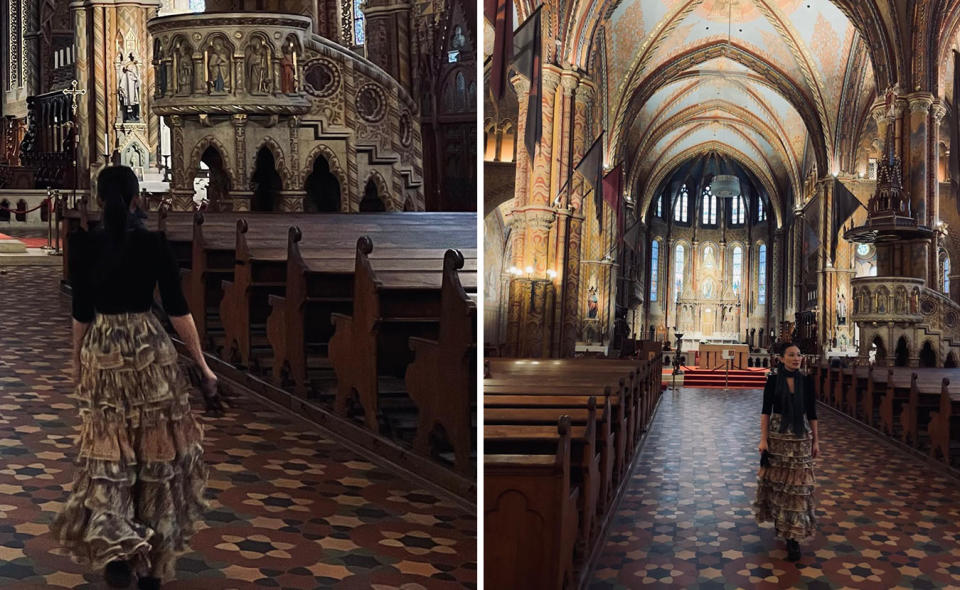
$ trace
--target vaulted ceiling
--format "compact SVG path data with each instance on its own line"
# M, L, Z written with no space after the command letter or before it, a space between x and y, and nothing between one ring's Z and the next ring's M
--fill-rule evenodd
M805 157L812 157L821 173L835 171L844 109L854 102L870 100L876 95L875 80L866 45L846 15L830 0L621 0L601 27L606 59L604 80L608 162L625 161L628 169L628 183L644 201L640 210L644 210L661 178L675 165L694 154L716 149L736 159L774 190L775 207L784 207L784 195L799 194Z

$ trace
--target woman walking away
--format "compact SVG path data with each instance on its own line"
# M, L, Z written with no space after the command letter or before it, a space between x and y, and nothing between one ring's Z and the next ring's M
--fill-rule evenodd
M757 450L761 452L761 465L758 475L757 497L754 506L758 522L773 522L778 536L786 541L789 561L798 561L801 557L799 542L813 535L815 531L813 459L819 455L816 403L812 379L799 371L802 360L801 351L795 344L784 344L779 351L783 365L768 376L764 392L761 420L761 440Z
M132 213L138 191L137 177L129 167L107 167L98 176L98 196L103 204L103 222L97 232L80 231L70 236L69 264L73 294L73 371L81 419L79 451L71 494L51 527L54 536L83 564L95 571L102 571L109 587L127 588L136 572L140 589L159 588L163 580L173 576L176 554L182 552L205 508L206 469L202 459L202 429L191 413L188 381L179 368L177 351L151 309L154 290L158 285L164 308L202 373L201 387L210 412L223 411L216 391L217 379L204 360L195 326L182 293L176 259L162 234L147 231Z

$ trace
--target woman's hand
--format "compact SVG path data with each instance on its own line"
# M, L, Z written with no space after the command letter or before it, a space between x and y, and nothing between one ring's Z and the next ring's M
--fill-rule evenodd
M768 450L768 445L766 440L764 439L759 443L758 448L758 452L762 453L763 452Z
M812 458L816 458L820 455L819 443L818 441L814 441L812 445L812 452L811 454Z

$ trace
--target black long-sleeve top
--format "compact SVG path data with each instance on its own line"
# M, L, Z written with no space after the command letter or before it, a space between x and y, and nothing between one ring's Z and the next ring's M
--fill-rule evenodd
M776 373L769 373L764 391L763 400L762 414L770 415L772 413L782 413L776 389L778 379ZM814 384L812 379L809 375L805 375L800 378L804 379L804 407L808 420L817 420L816 402Z
M78 321L85 323L93 321L95 313L108 314L143 312L149 311L152 305L154 290L158 286L164 308L168 315L175 317L186 315L189 310L181 288L179 269L174 253L162 233L148 231L141 226L128 230L118 245L105 231L76 231L69 236L69 257L70 279L73 292L72 315Z

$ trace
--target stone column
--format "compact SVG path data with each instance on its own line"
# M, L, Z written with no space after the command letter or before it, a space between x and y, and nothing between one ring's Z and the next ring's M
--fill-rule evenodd
M556 90L560 81L560 70L553 66L545 65L542 72L542 90L543 94L542 115L542 133L539 148L534 156L534 163L530 197L528 203L534 205L550 205L552 200L550 190L551 169L553 164L554 138L554 107L556 95Z
M560 357L572 357L575 351L579 320L579 298L578 294L580 279L581 241L583 217L574 208L570 206L566 246L566 266L563 278L564 282L563 295L563 319L560 350Z
M938 100L933 103L931 111L931 121L929 129L928 190L928 208L930 223L930 227L936 231L940 223L939 186L937 171L939 159L939 130L941 122L947 111L942 102ZM933 279L926 284L931 288L942 291L942 275L939 262L939 244L936 233L933 239L929 258L931 267L929 274Z
M928 133L931 107L934 99L933 95L926 93L916 93L908 96L909 112L909 173L904 175L908 178L908 189L910 194L912 214L917 217L918 222L924 225L931 225L932 215L932 206L930 199L929 173L934 167L930 166L930 149Z
M785 265L779 260L784 250L784 242L785 232L781 227L775 231L767 253L766 270L767 285L766 320L766 328L768 336L776 317L782 318L784 314L784 297L782 287L782 269ZM775 265L774 261L779 261Z
M691 275L691 288L694 293L699 293L699 284L697 280L697 262L699 250L699 242L695 237L691 243L690 261ZM722 284L720 288L722 292Z
M512 80L518 99L518 109L517 132L515 137L516 153L515 207L520 208L527 203L530 163L525 141L527 110L527 99L529 94L530 82L527 78L517 75Z
M179 115L173 115L168 117L170 123L172 144L171 149L172 163L171 161L172 174L171 193L173 210L182 211L189 211L193 209L193 186L187 186L190 175L187 174L184 155L183 118Z

